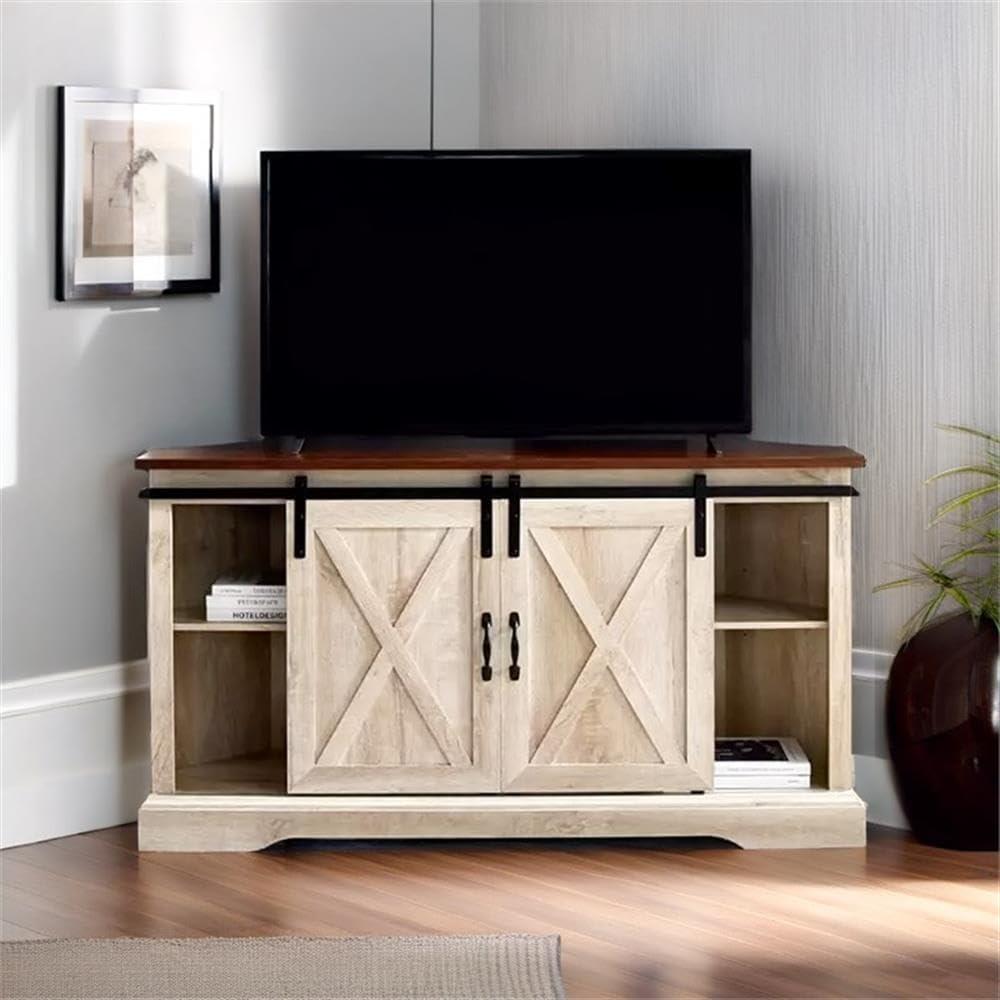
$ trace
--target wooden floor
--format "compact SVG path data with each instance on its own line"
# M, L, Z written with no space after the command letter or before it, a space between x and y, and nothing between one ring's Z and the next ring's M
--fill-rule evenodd
M2 935L7 939L46 936L337 935L524 932L561 935L564 977L570 997L993 997L997 996L998 916L997 855L950 852L928 848L873 828L868 849L745 852L712 842L498 842L282 845L254 855L137 854L134 825L3 851L0 857Z

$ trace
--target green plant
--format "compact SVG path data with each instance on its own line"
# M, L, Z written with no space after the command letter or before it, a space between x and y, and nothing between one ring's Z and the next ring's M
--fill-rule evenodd
M876 592L904 586L915 585L932 588L932 593L903 627L903 639L908 639L939 613L954 604L978 623L984 617L1000 628L1000 483L1000 436L962 426L946 425L940 429L973 436L981 443L983 454L971 464L949 469L930 477L925 486L956 475L973 477L974 485L939 505L929 526L948 522L955 530L954 541L944 545L941 560L934 564L918 558L907 576L875 587ZM958 521L949 521L955 515Z

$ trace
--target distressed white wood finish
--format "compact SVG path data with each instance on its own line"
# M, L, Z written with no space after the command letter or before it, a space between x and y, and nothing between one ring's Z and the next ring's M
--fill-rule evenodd
M178 767L177 774L177 792L183 794L206 795L283 795L286 791L286 768L285 753L283 749L279 751L261 751L209 762Z
M178 771L187 766L226 760L269 750L272 742L271 641L269 635L249 632L210 633L189 632L176 635L174 642L174 712L175 758ZM176 787L181 790L180 776Z
M716 592L727 597L752 601L788 603L809 606L825 621L828 596L828 504L815 498L791 498L778 501L758 498L754 503L717 501L713 505L719 515L717 537L723 537L723 555L717 561Z
M150 687L151 763L151 786L154 793L169 793L175 790L174 694L173 575L173 520L171 503L164 501L150 501L149 507L147 586L148 644Z
M991 0L919 2L659 2L541 0L482 4L480 41L480 107L480 143L485 148L661 147L748 147L753 149L754 290L754 432L775 439L845 442L869 456L868 468L859 474L854 586L858 646L894 651L900 628L916 605L905 589L872 596L873 585L897 575L895 565L935 550L937 532L925 533L936 492L921 488L926 476L970 457L971 445L934 428L939 423L964 423L995 431L1000 427L1000 297L998 203L998 63L1000 6Z
M800 486L805 485L850 485L852 472L851 468L797 468L749 469L717 468L707 465L685 469L532 469L521 472L523 486L635 486L640 485L689 486L695 473L704 472L712 485ZM505 483L510 470L485 468L481 469L445 469L437 470L403 469L389 471L363 469L309 470L309 484L315 486L418 486L422 485L479 487L481 473L492 474L496 483ZM271 486L291 488L295 471L251 470L184 470L154 469L149 472L150 485L158 487L204 487ZM174 501L195 504L200 501Z
M772 601L724 596L718 596L715 603L715 630L780 629L823 629L827 627L826 609L812 607L791 602Z
M828 504L828 618L827 645L828 761L828 786L833 789L848 789L854 786L851 714L852 685L851 670L852 624L851 577L851 503L849 498L836 498Z
M150 674L152 789L158 793L184 792L191 768L212 763L213 773L222 779L229 759L267 750L269 746L284 753L284 626L249 623L205 623L203 598L218 574L235 569L281 567L284 556L284 506L255 502L233 505L220 503L176 504L166 500L149 502L148 639ZM194 601L201 607L186 607Z
M865 806L855 793L812 790L772 792L709 792L703 795L350 796L287 796L149 795L139 812L139 847L145 851L253 851L288 838L382 839L387 838L505 838L710 836L724 838L746 848L805 848L862 846L865 842Z
M522 674L515 682L504 669L504 791L678 791L710 787L712 778L712 559L693 557L693 503L684 500L528 501L521 503L521 557L504 559L502 574L503 663L509 665L510 613L519 613Z
M205 618L205 598L217 578L224 572L271 569L281 572L284 562L284 541L283 505L258 501L235 502L201 501L192 503L173 503L174 539L173 564L174 620L182 629Z
M480 672L480 615L486 610L499 620L498 559L480 559L479 503L461 501L319 501L309 503L305 559L288 558L289 742L289 790L296 792L498 791L500 726L498 681L483 682ZM292 552L293 517L288 513L288 552Z
M721 719L717 716L719 735L740 736L791 735L800 742L812 765L812 782L819 787L828 787L830 742L830 680L827 633L821 630L775 630L723 631L716 633L717 657L724 674L725 692L723 698L725 712Z
M864 807L850 790L850 499L743 500L708 503L708 556L693 558L693 504L688 500L522 500L522 556L507 557L507 503L494 503L494 557L480 561L478 501L310 501L306 560L292 559L292 505L150 504L150 635L155 785L140 817L144 849L246 850L292 836L722 836L746 846L823 846L863 843ZM227 563L286 564L289 599L287 691L285 631L209 629L187 617L175 589L196 594ZM813 762L814 788L807 792L733 793L710 790L714 732L736 735L788 733L799 738ZM480 611L494 614L494 679L480 681ZM522 678L514 683L509 676L509 611L522 614ZM397 472L395 483L468 482L459 474ZM584 485L589 474L543 470L524 481ZM748 469L735 482L782 481ZM629 472L616 469L599 480L623 483ZM250 472L226 484L261 484ZM707 789L703 796L647 793ZM284 762L287 724L291 778Z

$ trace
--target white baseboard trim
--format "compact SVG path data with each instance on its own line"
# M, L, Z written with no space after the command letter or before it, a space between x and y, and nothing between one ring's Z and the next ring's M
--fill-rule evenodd
M140 804L149 790L148 671L144 660L6 683L0 689L0 847L10 847L134 821Z
M852 674L855 679L860 679L885 682L888 678L889 672L895 654L885 651L856 648L852 650Z
M892 771L891 762L882 758L855 754L855 790L868 807L867 819L869 823L906 830L910 829L899 800Z
M143 660L0 684L0 846L7 847L132 822L149 787L147 663ZM907 827L893 784L889 762L878 756L855 754L856 789L868 805L870 822L902 828ZM862 706L859 700L879 701L893 655L879 651L856 649L852 658L856 709L869 710L873 718L881 718L881 703Z
M141 804L150 791L149 761L138 760L85 772L71 772L36 776L32 781L3 786L3 816L0 822L0 847L4 848L42 841L134 822Z
M855 789L868 806L868 821L876 824L902 829L909 829L900 803L889 761L885 730L885 707L886 685L894 654L885 651L855 648L852 653L853 743L856 752L854 756L855 770Z
M132 692L147 690L149 682L148 662L144 659L105 666L95 667L0 684L0 718L4 718L120 697Z

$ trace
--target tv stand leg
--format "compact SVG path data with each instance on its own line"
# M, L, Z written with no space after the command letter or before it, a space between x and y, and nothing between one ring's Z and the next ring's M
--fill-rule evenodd
M722 455L723 453L721 449L716 443L714 434L708 433L705 435L706 439L706 451L709 456L714 458Z
M288 436L282 436L277 439L277 450L285 454L300 454L305 444L305 438Z

